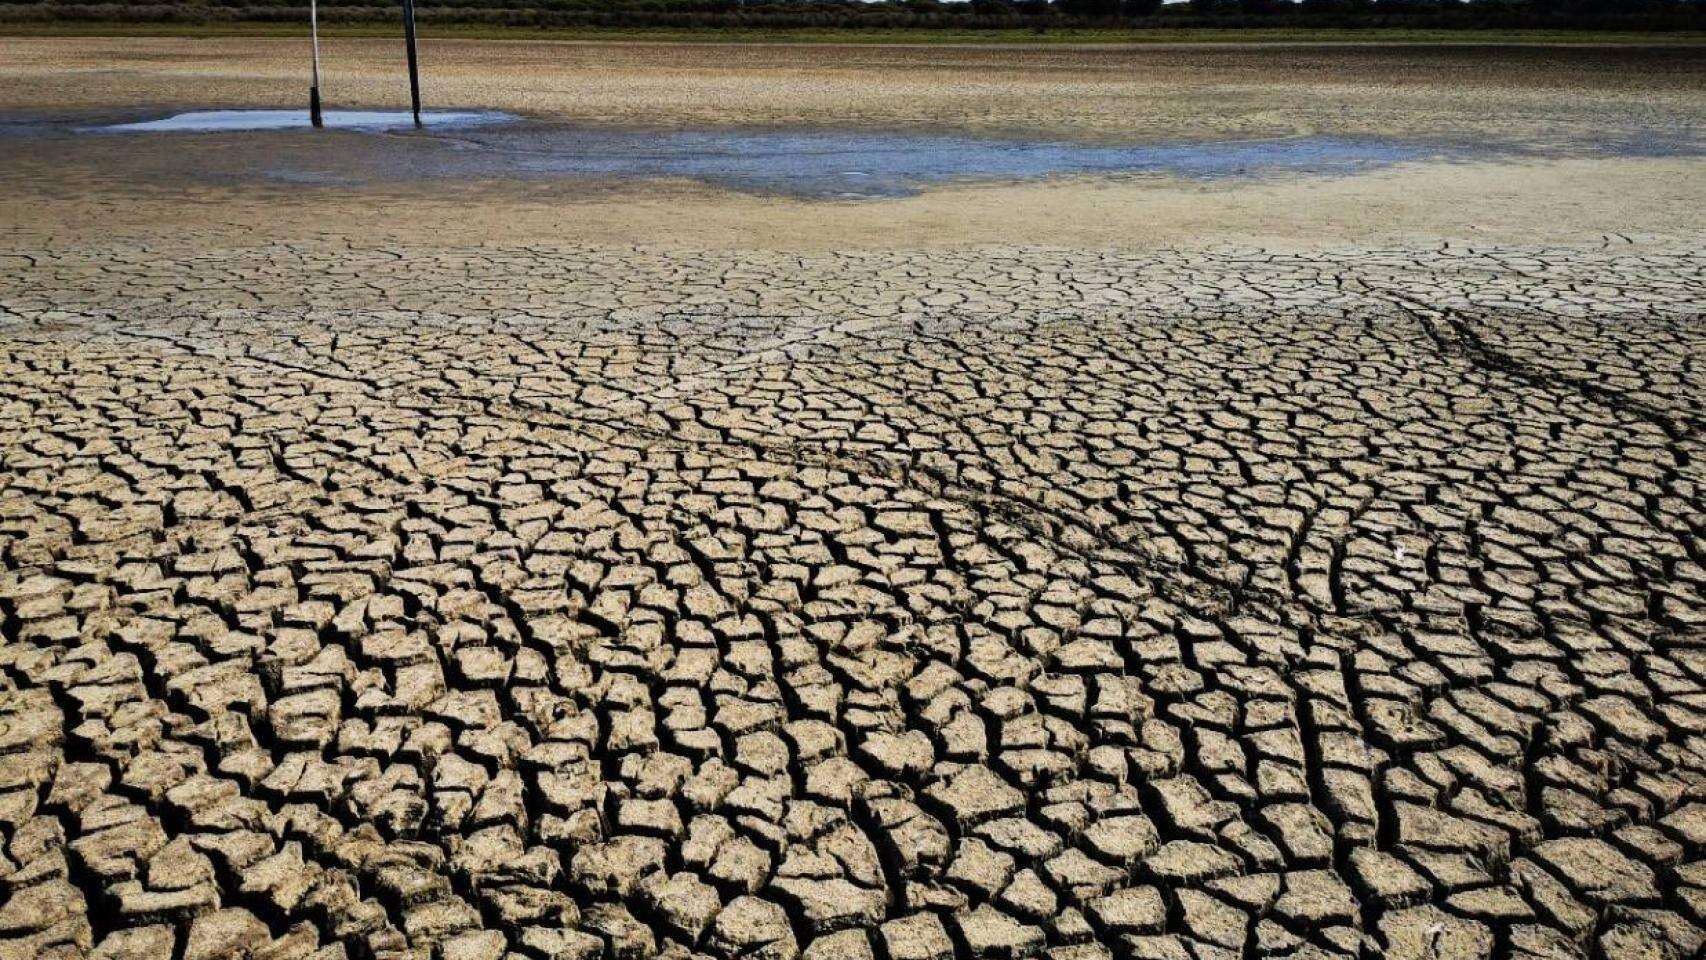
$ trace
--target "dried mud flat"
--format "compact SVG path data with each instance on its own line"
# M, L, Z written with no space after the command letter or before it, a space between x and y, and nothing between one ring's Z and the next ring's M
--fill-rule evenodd
M1565 188L1639 163L1469 177L1506 206L1441 193L1406 229L1435 232L1522 207L1502 231L1535 234L1548 214L1567 242L1369 242L1365 221L1322 219L1343 243L1298 233L1266 246L1214 243L1261 227L1247 210L1190 247L968 244L979 205L1070 194L1077 221L1118 222L1095 187L976 191L849 207L693 195L681 202L738 225L798 217L781 245L714 250L556 241L596 209L600 238L661 232L668 210L623 221L614 202L531 208L510 189L395 220L368 194L335 194L269 224L265 196L164 190L73 175L75 204L12 190L0 278L0 957L126 960L556 960L1372 957L1689 958L1706 945L1705 273L1691 160L1670 160L1571 209ZM1423 169L1338 184L1143 193L1180 224L1201 204L1274 212L1303 196L1337 210L1464 177ZM928 220L932 250L874 233L884 212ZM1583 236L1669 211L1668 236ZM1036 219L1032 243L1088 236Z
M1168 255L1005 250L797 257L469 249L422 256L276 246L175 261L143 249L10 255L0 352L8 388L0 512L6 904L0 913L10 955L154 957L876 957L1693 956L1706 928L1706 658L1702 654L1701 256L1621 244L1597 250Z
M1198 137L1296 135L1310 132L1423 135L1483 129L1507 135L1545 137L1585 130L1596 131L1678 114L1700 120L1706 59L1703 47L1254 46L1028 47L500 42L424 38L421 44L428 104L503 110L581 121L674 124L803 124L904 125L1103 136ZM142 103L202 109L215 106L302 106L308 46L299 39L74 38L0 38L0 107L109 109ZM324 40L325 91L329 106L407 106L402 44L393 40Z

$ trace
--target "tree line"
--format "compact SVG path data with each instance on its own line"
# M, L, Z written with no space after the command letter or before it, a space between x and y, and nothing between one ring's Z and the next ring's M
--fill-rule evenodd
M1159 0L873 0L444 0L421 0L418 9L421 21L530 27L723 28L745 29L834 28L874 29L1229 28L1247 27L1465 29L1706 30L1706 0L1188 0L1174 4ZM70 3L59 0L0 0L0 21L234 22L299 20L306 17L306 0L145 0L141 2ZM353 23L386 22L395 18L395 5L365 0L321 0L323 21Z

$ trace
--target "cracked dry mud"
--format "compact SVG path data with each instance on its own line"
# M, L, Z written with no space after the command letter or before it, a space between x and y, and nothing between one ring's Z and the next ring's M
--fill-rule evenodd
M310 242L172 256L141 246L44 249L0 256L0 418L0 957L126 960L841 958L1635 957L1697 957L1706 934L1706 577L1702 566L1703 266L1699 247L1614 243L1592 247L1113 253L1023 249L785 255L493 246L395 253Z

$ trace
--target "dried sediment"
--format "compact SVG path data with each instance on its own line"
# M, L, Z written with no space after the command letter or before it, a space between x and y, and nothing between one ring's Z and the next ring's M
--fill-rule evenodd
M1692 956L1706 935L1706 659L1702 659L1702 263L1697 246L1120 251L1015 248L821 255L659 253L604 247L355 248L322 242L170 254L117 245L4 253L0 309L0 712L0 931L9 954L123 957L779 957Z

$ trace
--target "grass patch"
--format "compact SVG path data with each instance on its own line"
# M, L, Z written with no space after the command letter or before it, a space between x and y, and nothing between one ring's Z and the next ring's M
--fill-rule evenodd
M422 34L428 38L595 42L735 43L1055 45L1094 44L1226 43L1533 44L1593 45L1622 44L1681 46L1706 44L1706 32L1565 31L1561 30L1490 30L1245 28L1059 29L1040 34L1028 29L976 30L930 29L708 29L564 27L538 27L428 22L422 22ZM306 24L261 22L185 23L69 22L0 22L0 37L232 37L299 38L305 35ZM337 38L394 38L401 35L400 23L321 24L321 36Z

